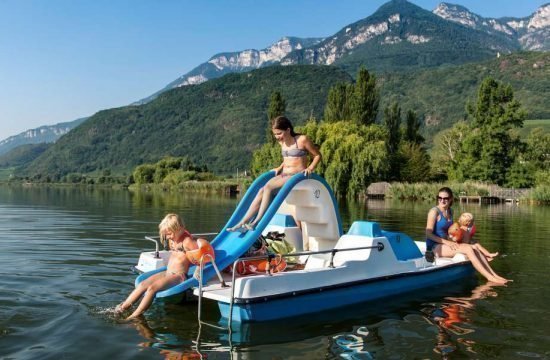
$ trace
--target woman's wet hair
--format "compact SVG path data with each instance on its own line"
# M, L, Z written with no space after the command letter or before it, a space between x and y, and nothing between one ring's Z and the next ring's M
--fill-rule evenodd
M289 119L284 116L278 116L272 120L272 129L275 129L285 131L290 128L290 135L294 137L298 134L294 132L294 130L293 126Z

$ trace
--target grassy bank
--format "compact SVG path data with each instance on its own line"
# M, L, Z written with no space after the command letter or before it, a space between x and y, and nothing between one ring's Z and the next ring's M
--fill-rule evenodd
M462 183L392 183L386 195L387 198L412 200L433 201L435 198L439 189L445 186L451 188L456 198L460 196L491 196L500 189L498 186L477 182L466 182ZM538 204L550 204L550 186L542 185L529 190L524 197L519 198L519 202L524 202Z
M128 187L130 191L170 191L187 192L228 194L238 191L242 191L244 187L242 182L223 180L217 181L188 181L174 185L164 183L156 184L133 184Z

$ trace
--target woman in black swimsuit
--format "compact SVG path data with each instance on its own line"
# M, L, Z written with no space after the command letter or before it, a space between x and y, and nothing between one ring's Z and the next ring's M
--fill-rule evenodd
M260 220L267 209L270 202L273 191L281 188L291 176L300 172L307 176L313 171L321 159L321 155L319 151L307 136L295 133L291 123L285 116L279 116L272 121L272 131L275 138L281 146L282 151L283 161L281 165L273 170L278 175L269 181L258 193L244 217L234 226L226 230L231 231L246 231L254 228ZM308 153L312 158L311 164L307 165L308 158ZM248 221L256 214L257 214L254 220L248 224Z

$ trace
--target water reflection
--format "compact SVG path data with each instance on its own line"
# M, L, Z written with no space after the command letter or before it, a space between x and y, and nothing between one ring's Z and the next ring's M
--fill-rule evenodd
M474 282L457 284L440 289L428 289L395 299L361 304L313 316L263 324L243 325L232 334L203 327L199 335L196 304L157 303L145 314L146 324L121 324L103 312L123 300L132 288L135 276L129 269L136 264L140 251L151 250L151 244L142 236L155 233L160 219L168 212L181 213L193 232L208 232L221 229L236 206L237 199L197 194L153 194L94 188L20 188L0 186L0 257L2 280L0 292L0 358L75 358L84 357L145 359L156 358L289 358L437 358L442 356L434 352L440 335L440 352L444 353L450 344L452 358L499 358L550 357L550 340L547 329L550 318L547 302L550 290L545 270L550 259L550 207L539 207L500 205L455 204L456 213L467 211L474 214L480 243L503 254L491 263L497 272L515 279L509 287L485 289ZM386 201L340 202L344 229L357 219L377 220L384 229L405 232L417 240L423 239L427 211L433 203ZM219 313L216 304L204 305L204 319L217 324Z
M462 297L445 297L449 301L436 306L424 307L422 311L426 316L426 320L437 327L436 345L433 350L437 353L441 355L443 359L447 359L453 353L462 345L465 351L471 353L477 353L474 349L475 341L465 336L475 331L475 325L471 318L476 305L476 301L488 297L496 297L497 293L494 288L502 285L489 282L478 286L472 291L470 296Z

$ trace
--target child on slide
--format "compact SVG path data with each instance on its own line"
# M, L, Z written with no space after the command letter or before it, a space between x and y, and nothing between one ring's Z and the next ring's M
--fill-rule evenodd
M149 308L153 301L157 292L170 288L186 280L188 271L191 263L186 253L200 248L197 241L186 229L182 219L176 214L167 214L159 225L159 234L163 242L169 241L171 253L167 266L167 270L153 275L140 283L131 293L126 300L117 306L115 311L121 313L127 310L143 295L143 297L138 307L127 319L132 319L138 317ZM198 239L202 242L208 242L204 239Z

